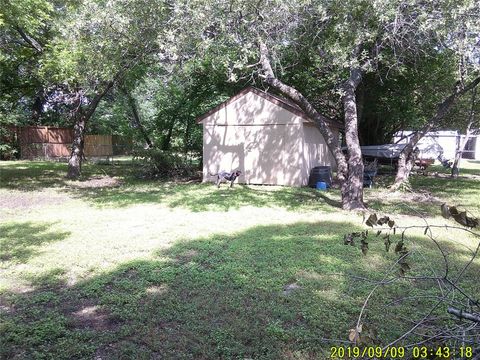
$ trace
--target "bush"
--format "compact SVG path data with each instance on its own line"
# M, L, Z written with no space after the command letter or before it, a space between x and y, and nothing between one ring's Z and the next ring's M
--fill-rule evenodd
M142 169L140 176L144 178L172 178L176 179L181 178L191 178L196 176L200 168L198 159L184 154L180 154L155 148L149 149L134 150L134 159L140 161Z
M2 126L0 126L0 160L13 160L19 157L19 152L18 145L15 132L13 129Z

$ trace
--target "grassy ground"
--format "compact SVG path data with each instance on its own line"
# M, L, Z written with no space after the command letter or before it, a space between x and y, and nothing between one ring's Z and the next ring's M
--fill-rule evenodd
M310 189L238 186L219 190L208 184L143 181L134 178L135 168L125 161L112 165L86 165L81 181L66 181L66 166L57 162L0 162L0 234L1 254L0 311L2 318L0 334L0 358L76 358L128 359L173 358L220 358L301 359L329 357L329 346L347 343L349 329L354 328L365 299L374 286L390 270L397 257L393 252L386 253L382 240L371 240L369 253L364 257L359 249L343 245L344 233L363 230L362 216L341 211L338 191L320 192ZM417 175L412 178L412 192L392 195L382 186L392 180L387 177L380 179L378 187L366 190L366 199L372 209L392 215L400 225L422 224L421 214L433 225L447 222L437 215L442 202L464 206L476 215L480 213L480 163L469 162L463 177L452 181L442 169L433 167L429 175ZM430 282L415 282L400 279L378 289L371 298L363 320L362 340L367 344L384 345L400 335L431 306L440 289ZM441 271L443 259L432 243L419 232L412 232L408 239L410 275L435 274ZM469 250L474 244L474 238L442 230L435 234L457 272L469 259ZM480 262L477 258L465 274L462 286L478 298ZM439 308L439 317L446 310Z

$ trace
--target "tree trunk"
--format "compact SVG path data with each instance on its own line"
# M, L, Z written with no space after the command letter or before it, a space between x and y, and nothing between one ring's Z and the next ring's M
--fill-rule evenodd
M16 29L21 36L24 41L32 48L36 50L38 53L42 53L43 52L43 48L34 38L29 35L21 28L17 26Z
M189 149L189 145L191 128L192 122L189 120L187 120L184 139L184 152L187 153Z
M148 146L148 148L152 148L153 144L146 131L141 122L140 118L135 101L135 100L126 89L122 88L122 92L125 94L133 116L132 120L134 127L134 128L138 129Z
M74 129L74 137L72 147L71 155L68 163L68 167L67 178L74 179L78 178L81 174L81 169L82 161L84 154L84 139L85 127L88 119L81 113L79 113L75 122Z
M457 178L459 174L459 167L462 156L469 139L471 135L471 129L474 123L475 119L475 111L476 91L475 87L472 92L471 108L469 116L469 120L466 129L465 135L463 139L460 138L459 145L456 152L454 161L452 165L451 177Z
M402 151L399 157L398 162L398 167L395 182L399 181L398 182L398 186L394 189L397 190L403 186L407 186L409 177L415 163L415 152L410 150L406 151Z
M364 168L358 135L358 125L357 108L355 91L362 78L360 69L352 69L350 77L345 83L343 87L344 93L342 99L345 115L345 137L348 154L348 170L347 179L342 185L342 207L349 210L354 209L364 209L363 196L363 178Z
M167 151L170 149L172 134L173 134L173 130L175 123L175 118L174 118L170 121L166 136L163 137L162 145L162 149L163 151Z
M70 158L68 164L67 178L74 179L78 178L81 174L81 167L83 159L84 141L84 137L86 126L89 120L94 113L100 101L107 93L113 85L113 81L108 83L103 91L95 95L85 111L84 110L81 105L84 98L83 94L80 90L77 97L77 110L75 115L74 136Z
M480 82L480 76L476 78L466 86L462 88L457 84L452 94L446 98L443 102L438 105L436 113L433 117L429 119L422 129L418 131L410 137L400 155L398 165L397 174L394 183L390 189L395 191L408 184L411 168L408 170L408 166L414 167L413 166L414 157L413 152L417 144L423 136L437 125L448 113L458 98L470 90L474 89Z
M43 109L43 94L40 93L35 96L34 104L33 102L32 109L31 118L33 123L36 124L40 124L40 119Z
M355 126L348 135L347 146L353 146L353 149L349 149L349 153L352 157L352 165L348 164L346 158L341 149L338 138L334 135L329 127L329 119L319 113L299 91L276 78L271 67L268 57L268 49L264 43L259 40L260 54L260 62L264 75L265 82L293 101L313 120L326 142L337 163L337 178L340 184L342 196L342 207L349 210L356 209L364 209L363 198L363 163L359 164L358 156L359 150L356 105L354 92L356 88L361 80L361 75L360 70L353 70L349 79L346 83L346 90L349 91L344 98L346 121L346 126ZM359 177L362 180L358 182ZM358 150L355 145L357 143Z

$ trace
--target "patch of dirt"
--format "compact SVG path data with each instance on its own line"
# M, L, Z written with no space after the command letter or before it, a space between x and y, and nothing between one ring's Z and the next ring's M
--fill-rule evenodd
M81 181L68 181L67 183L73 187L82 189L87 188L96 188L115 187L119 187L122 183L120 179L106 175L107 176L99 176L93 177L87 180Z
M301 287L301 286L296 283L292 283L285 286L284 285L283 291L283 295L288 295L295 291L302 288Z
M0 209L7 209L11 210L24 209L47 206L52 205L59 205L63 203L68 200L68 197L64 195L48 193L46 192L27 193L21 192L11 192L3 194L0 198Z
M421 191L401 192L397 192L381 191L370 196L369 195L369 200L376 200L384 202L386 201L389 202L395 201L415 203L432 204L441 204L444 202L438 198L434 196L429 192L420 190Z
M111 318L107 311L103 309L97 305L86 305L75 311L71 313L73 321L73 325L78 328L82 328L91 329L99 331L115 330L118 326L118 322Z
M0 298L0 315L10 315L14 313L15 311L14 305L11 304L1 297Z
M180 178L176 179L175 178L173 182L176 184L198 184L202 183L202 177L200 176L193 176L195 177Z
M72 327L80 329L89 329L97 331L115 331L120 325L120 321L114 317L112 317L108 310L97 304L94 300L82 298L71 301L66 301L61 303L60 309L63 314L70 319Z
M401 198L412 202L418 202L435 204L439 204L443 203L440 199L432 195L430 192L426 191L418 191L414 192L408 193L403 193L401 194Z
M189 249L180 254L179 253L176 257L176 261L181 264L185 264L189 262L195 257L199 254L197 250L191 249Z
M146 289L146 293L152 295L161 295L167 292L168 290L168 286L166 285L162 285L158 286L151 286Z

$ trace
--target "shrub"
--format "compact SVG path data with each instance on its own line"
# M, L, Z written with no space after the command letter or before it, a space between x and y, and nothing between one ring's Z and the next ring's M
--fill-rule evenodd
M13 129L2 126L0 126L0 160L13 160L19 157L19 152L18 145L15 132Z
M148 149L134 150L134 159L138 160L141 164L141 171L140 176L144 178L172 178L176 179L181 178L188 178L195 177L200 168L198 159L182 154L162 150L155 148Z

